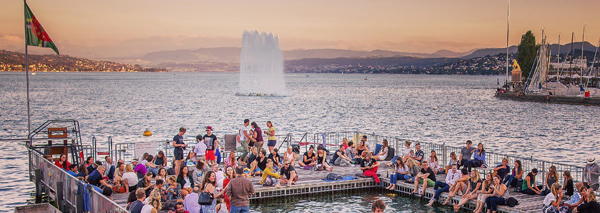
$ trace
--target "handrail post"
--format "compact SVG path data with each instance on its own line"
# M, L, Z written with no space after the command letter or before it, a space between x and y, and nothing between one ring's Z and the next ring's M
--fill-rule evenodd
M35 197L35 201L36 203L40 203L42 202L41 181L41 169L37 168L39 169L35 169L35 189L35 193L36 193Z
M112 138L110 135L108 138L108 147L109 157L114 161L115 159L113 158L112 151L112 147L113 141L112 143Z
M58 181L56 187L56 203L58 207L59 210L64 212L65 208L64 210L63 197L63 183L62 181Z
M443 164L441 164L445 167L446 166L448 162L447 161L447 148L445 144L445 142L443 142L442 147L443 160Z
M94 160L97 160L97 156L96 147L97 143L96 138L94 135L92 138L92 145L91 156L93 156Z

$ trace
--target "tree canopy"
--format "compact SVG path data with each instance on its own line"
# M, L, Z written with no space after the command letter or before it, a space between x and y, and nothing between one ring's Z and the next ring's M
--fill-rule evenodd
M517 55L517 61L521 67L522 73L524 78L527 78L533 66L539 46L536 43L536 38L530 30L523 34L520 43L518 46Z

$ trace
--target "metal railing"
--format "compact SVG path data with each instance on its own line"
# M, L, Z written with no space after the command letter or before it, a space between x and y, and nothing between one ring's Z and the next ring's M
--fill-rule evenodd
M30 167L29 172L36 186L36 202L41 202L42 191L56 202L57 208L63 212L82 212L83 204L83 195L78 194L78 189L82 186L76 178L68 174L65 170L58 167L53 163L44 158L42 154L35 150L27 147L30 161ZM95 190L86 189L84 190L89 190L90 198L88 202L90 210L90 212L128 212L125 208L120 206L116 203Z

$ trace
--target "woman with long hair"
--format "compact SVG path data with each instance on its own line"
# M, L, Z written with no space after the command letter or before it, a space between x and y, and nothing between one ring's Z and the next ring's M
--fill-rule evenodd
M458 164L458 160L455 152L451 152L450 154L450 158L449 163L444 169L445 169L444 174L447 174L448 170L452 169L452 165L455 164L459 165Z
M465 192L458 203L459 204L453 204L454 211L458 211L462 205L466 204L469 200L475 199L478 197L478 193L480 190L481 185L482 187L482 179L481 181L479 171L475 170L471 173L471 177L468 183L467 191ZM444 202L444 205L448 203L451 197L447 197L449 198Z
M565 196L566 196L565 200L567 200L572 196L574 195L574 185L572 177L570 173L570 172L565 170L563 173L564 185L563 190L565 190Z
M229 153L229 155L224 161L226 166L236 167L236 163L237 161L235 156L235 152L237 151L233 150Z
M56 161L55 164L57 166L60 168L67 170L69 170L70 163L69 163L67 159L67 155L65 154L61 154L59 160Z
M166 167L167 163L167 158L164 153L163 151L159 151L157 155L152 161L154 164L160 168L162 168Z
M382 147L380 149L378 154L372 157L375 159L379 161L385 160L389 154L388 140L386 139L384 139L382 143Z
M542 211L544 213L551 213L566 212L568 211L568 207L564 206L561 205L561 203L563 196L560 184L559 184L555 182L551 185L550 189L551 193L548 193L545 198L543 202L543 206Z
M269 149L269 153L272 153L275 146L277 142L276 143L275 129L271 121L267 121L266 126L267 124L268 130L269 131L264 131L265 135L266 133L268 137L268 141L267 145Z
M347 149L349 145L348 144L348 139L347 138L343 138L342 141L343 146L344 144L344 150L346 150Z
M483 181L483 184L481 190L479 190L477 200L477 205L474 211L474 213L481 213L485 204L485 200L492 194L493 190L493 182L492 173L488 173L486 176L486 180Z
M137 186L139 182L139 180L136 173L135 173L131 164L127 164L125 167L125 173L123 173L122 180L123 184L126 188L126 193L132 192L136 190L137 190Z
M391 166L389 167L393 166L394 170L393 171L391 176L390 174L390 186L385 189L391 190L395 188L397 180L405 180L405 175L409 174L409 169L407 165L405 165L403 158L397 157L395 163L390 163L386 165Z
M158 173L156 177L154 178L157 180L162 180L166 182L167 178L167 172L165 168L160 168L158 171Z
M495 175L493 178L494 184L492 195L487 198L486 199L486 210L487 208L489 213L490 211L496 213L497 211L497 206L500 205L504 205L506 200L508 197L509 193L506 186L500 183L502 183L502 179L499 175ZM560 185L558 188L560 189Z
M472 171L472 167L481 167L485 168L487 167L485 159L485 150L482 143L479 143L477 148L474 153L473 157L474 159L468 162L467 168L469 173Z
M147 172L143 177L138 183L138 188L143 188L145 191L147 197L148 195L149 197L150 193L154 187L154 184L151 182L153 174L151 172Z
M201 207L201 212L216 212L216 198L221 196L226 191L224 190L220 191L222 192L217 192L216 187L216 176L215 172L211 170L206 173L200 187L200 191L203 192L207 192L213 194L213 201L211 205L200 205Z
M550 193L551 191L551 187L553 184L558 182L559 177L555 166L553 165L549 168L549 172L546 175L545 188L546 189L542 191L542 195L545 195Z
M582 204L578 207L577 207L575 212L600 212L600 205L597 201L595 192L589 192L586 197L585 199L587 203Z
M439 163L437 155L435 150L431 150L430 160L428 161L429 165L429 167L433 170L436 175L440 173L445 172L445 169L439 166Z
M412 183L414 182L414 177L419 173L421 168L417 165L417 164L412 158L408 158L406 161L406 164L409 170L409 173L405 175L404 174L404 178L407 182Z
M180 170L179 174L177 178L177 182L181 187L181 193L184 199L190 192L191 194L195 185L195 184L192 177L188 175L188 170L187 166L183 166Z
M235 177L234 171L232 166L227 166L225 169L225 178L223 182L223 190L225 191L227 188L227 186L231 180L233 180ZM227 210L231 210L231 205L230 201L227 196L224 196L224 202L226 203L227 209ZM227 193L226 191L225 193Z
M251 125L254 130L252 136L256 141L254 145L257 149L258 152L261 152L264 141L263 136L263 132L256 122L252 122Z
M507 175L503 181L506 186L516 186L517 180L521 180L522 178L523 173L524 173L521 162L520 160L515 160L515 165L512 170L512 174Z
M160 190L161 189L155 188L150 194L150 196L146 199L148 202L148 204L144 205L141 210L141 213L156 213L160 210L162 209Z

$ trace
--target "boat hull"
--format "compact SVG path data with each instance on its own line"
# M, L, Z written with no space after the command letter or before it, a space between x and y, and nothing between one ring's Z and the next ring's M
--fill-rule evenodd
M596 106L600 106L600 97L588 97L566 96L553 96L533 94L521 95L517 93L498 93L494 96L499 99L508 100L528 102L535 102L546 103L561 104L584 105Z

